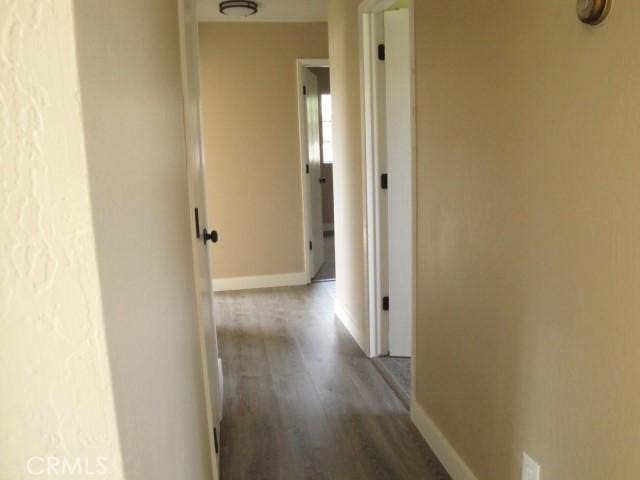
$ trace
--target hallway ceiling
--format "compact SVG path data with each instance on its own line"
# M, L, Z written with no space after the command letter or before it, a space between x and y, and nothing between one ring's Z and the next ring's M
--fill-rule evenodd
M229 21L252 22L314 22L327 21L327 0L258 0L259 9L257 13L249 17L241 18L225 16L219 13L219 0L198 0L198 17L199 21Z

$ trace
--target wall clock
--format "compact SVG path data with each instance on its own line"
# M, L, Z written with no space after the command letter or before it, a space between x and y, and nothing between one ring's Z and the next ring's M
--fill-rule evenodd
M602 22L607 16L611 8L612 0L577 0L576 10L579 19L584 23L592 25L596 25Z

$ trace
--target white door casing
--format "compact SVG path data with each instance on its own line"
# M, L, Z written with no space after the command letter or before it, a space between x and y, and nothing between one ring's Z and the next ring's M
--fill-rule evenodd
M413 188L412 173L411 57L409 11L405 9L384 12L385 41L386 131L388 186L388 261L390 306L389 311L389 353L393 356L411 356L412 304L412 207Z
M310 202L309 208L310 218L310 227L309 238L311 243L310 262L310 277L314 277L325 262L324 253L324 246L322 206L322 190L320 180L322 176L321 166L320 123L320 102L316 75L305 67L302 71L302 77L304 93L304 113L306 124L306 139L302 139L306 146L306 155L309 171L307 178Z
M206 228L209 233L212 228L208 225L204 154L202 146L199 71L198 31L195 0L180 0L179 8L182 76L184 103L185 134L192 226L192 243L196 281L201 353L202 359L210 443L214 480L219 479L219 442L220 422L222 415L222 372L219 360L216 327L213 315L210 246L203 241L203 232ZM198 227L196 227L196 207L198 212Z
M387 172L386 159L386 127L385 112L386 108L385 85L385 64L378 56L378 46L384 43L384 11L365 11L361 15L361 31L362 119L362 135L364 147L366 207L367 293L367 309L369 320L369 356L376 356L388 354L388 312L384 311L382 300L388 293L388 263L387 248L388 238L387 215L387 191L381 188L381 175Z

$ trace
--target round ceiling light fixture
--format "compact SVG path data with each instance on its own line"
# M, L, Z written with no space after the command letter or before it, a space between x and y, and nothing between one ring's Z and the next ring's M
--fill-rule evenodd
M258 7L257 2L248 0L226 0L219 3L219 10L222 14L230 16L241 17L246 17L257 13Z
M609 14L613 0L577 0L576 12L581 22L591 25L596 25L602 23Z

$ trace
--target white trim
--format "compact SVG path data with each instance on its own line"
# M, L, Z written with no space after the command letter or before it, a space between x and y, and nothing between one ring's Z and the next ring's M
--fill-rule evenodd
M207 219L207 194L206 183L203 173L205 169L205 156L201 155L203 142L202 129L201 95L198 71L199 59L198 24L196 13L196 0L179 0L177 4L178 11L179 39L183 109L185 152L185 164L188 180L189 211L192 212L194 207L199 207L202 220ZM221 372L210 365L210 358L216 358L220 362L212 299L208 298L197 298L197 321L203 384L208 436L212 470L209 478L216 480L220 478L220 458L215 448L214 428L218 428L222 413L222 401L223 397ZM210 279L211 273L211 249L205 247L206 255L202 251L203 245L195 239L195 225L191 222L192 228L192 248L195 286L200 287L199 282L204 281L205 292L213 288ZM208 334L209 325L213 326L212 333Z
M385 260L381 256L385 254L386 245L381 235L386 219L386 212L381 213L379 183L381 157L383 145L378 134L379 126L384 120L384 111L377 107L380 100L375 83L378 72L374 69L376 52L369 46L365 44L364 35L372 36L373 23L372 14L382 12L394 2L387 0L363 0L359 6L360 51L362 122L363 160L365 172L365 192L366 276L367 314L370 349L373 356L382 355L388 352L388 327L385 314L382 310L380 301L387 287L383 281ZM412 358L415 358L415 334L416 238L416 180L415 105L415 51L414 24L414 2L410 1L409 18L411 34L411 60L412 66L411 87L412 109L412 168L414 187L412 194L411 214L413 269L411 273L413 289L412 310Z
M363 0L359 6L359 13L378 13L383 11L390 7L394 4L396 0Z
M370 13L376 7L372 4L380 0L362 2L359 11L359 33L361 82L361 134L363 149L363 167L365 174L363 180L363 187L365 207L364 216L366 243L365 283L367 287L366 294L366 316L368 323L369 341L369 351L373 357L387 353L381 341L382 336L380 331L383 315L380 302L382 296L380 280L383 276L378 269L382 266L379 257L379 199L378 181L379 175L378 161L380 150L375 134L378 122L384 120L384 112L378 108L381 104L375 94L377 90L374 86L376 75L376 54L372 48L373 44L377 42L375 27L375 18Z
M212 281L213 290L214 292L272 288L290 286L296 286L308 284L306 271L294 273L245 277L214 278Z
M417 160L417 148L416 85L415 24L415 1L410 1L410 17L409 22L411 43L411 94L412 116L412 170L414 178L412 205L412 231L413 243L412 256L413 260L412 277L412 291L414 292L411 311L412 317L412 351L410 368L411 378L411 396L413 401L415 397L416 373L416 361L417 343L416 339L417 305L417 263L418 259L417 244L417 191L418 187Z
M299 161L301 188L301 195L303 219L303 242L302 246L304 254L305 275L306 283L311 283L311 258L310 251L308 247L311 237L312 226L311 223L311 195L306 172L307 156L307 146L304 141L307 137L306 133L307 125L305 115L305 108L303 90L303 68L314 67L329 67L329 59L296 59L297 83L298 118L299 142Z
M411 98L411 128L412 132L411 139L411 165L413 180L413 184L411 205L411 209L412 263L411 280L412 284L411 325L411 343L412 341L410 370L411 376L411 398L415 398L416 373L417 331L416 325L417 321L417 263L418 259L417 250L417 228L418 223L417 204L418 179L417 162L417 120L416 113L417 109L416 92L416 70L415 37L415 0L410 0L409 5L410 52L411 70L410 92Z
M297 63L299 66L311 68L330 68L330 63L328 58L313 59L309 58L304 58L302 59L297 59Z
M218 399L220 407L219 410L219 422L221 422L223 418L224 390L224 373L223 369L222 358L218 356L218 372L220 383L220 387L218 395Z
M335 315L341 322L365 354L365 355L369 356L369 346L365 332L363 332L359 325L355 322L353 318L341 301L336 298L334 303Z
M471 470L430 417L419 404L412 398L411 407L411 419L423 437L445 468L453 480L478 480Z

